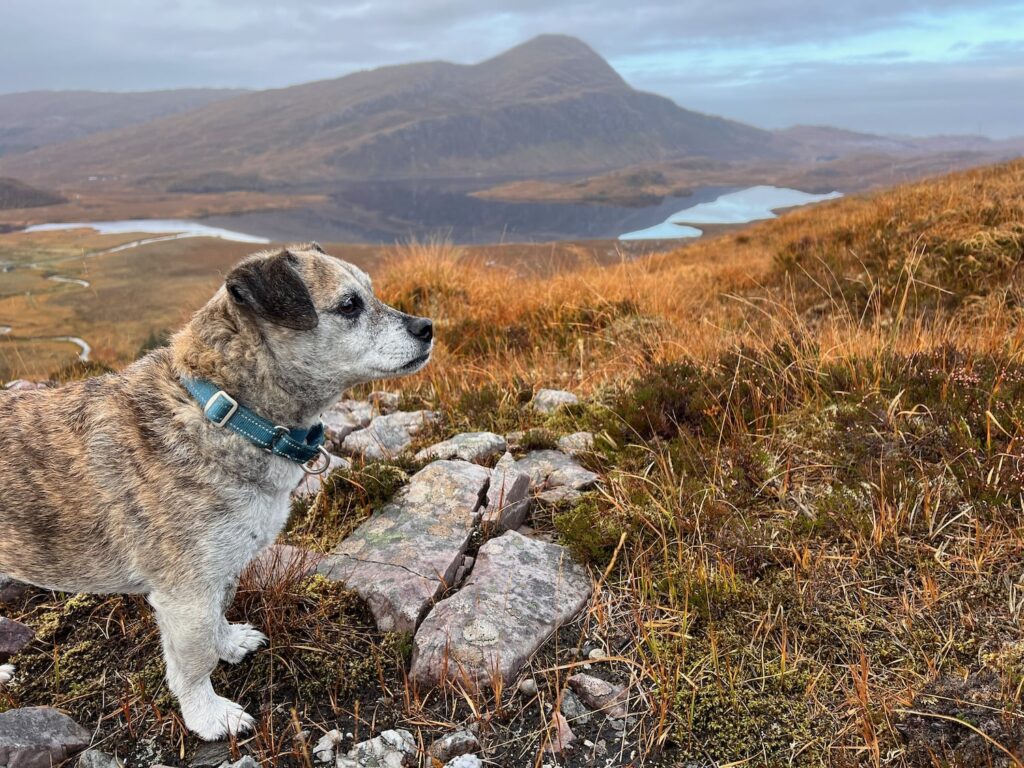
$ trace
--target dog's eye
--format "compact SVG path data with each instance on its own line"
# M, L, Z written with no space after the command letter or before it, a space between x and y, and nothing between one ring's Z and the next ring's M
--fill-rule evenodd
M360 299L357 295L351 295L340 300L333 310L342 316L351 317L357 316L362 307L362 303Z

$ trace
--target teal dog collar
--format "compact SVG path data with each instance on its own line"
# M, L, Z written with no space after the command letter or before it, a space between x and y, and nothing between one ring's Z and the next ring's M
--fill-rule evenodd
M276 425L247 408L211 382L199 379L182 378L182 384L203 409L204 416L216 426L228 429L244 437L254 444L273 454L303 465L304 472L321 475L330 468L330 456L323 447L325 437L323 424L319 423L308 429L298 428L292 429ZM319 458L315 465L309 463Z

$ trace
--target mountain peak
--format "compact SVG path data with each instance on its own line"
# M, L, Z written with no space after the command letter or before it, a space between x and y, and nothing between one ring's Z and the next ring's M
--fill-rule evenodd
M535 96L548 87L563 89L567 87L590 90L628 88L625 82L605 59L584 42L574 37L556 34L543 34L524 42L492 58L478 64L477 68L489 78L497 77L530 89Z

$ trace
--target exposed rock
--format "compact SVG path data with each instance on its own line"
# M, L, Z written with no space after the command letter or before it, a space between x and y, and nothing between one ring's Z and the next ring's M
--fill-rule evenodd
M560 712L555 712L552 717L548 734L548 742L545 748L546 752L554 754L561 754L571 748L571 746L575 739L575 736L566 719Z
M380 391L373 391L368 397L368 401L379 414L388 414L398 410L400 403L400 397L399 393Z
M20 599L30 587L26 584L14 580L0 574L0 603L13 603Z
M324 425L327 445L329 449L338 450L348 435L369 425L374 415L374 408L369 402L354 400L342 400L330 409L322 414L321 419Z
M20 622L4 617L0 617L0 656L16 654L26 645L30 642L34 635L34 631Z
M425 448L416 453L415 458L418 462L433 459L452 459L456 458L475 463L486 463L505 452L506 448L506 441L504 437L490 432L470 432L458 434L453 437Z
M205 768L212 766L219 766L230 761L231 755L230 743L226 741L218 741L216 742L202 742L198 746L191 762L192 767Z
M590 720L590 712L580 699L570 690L563 690L560 705L560 710L570 723L580 725L587 724Z
M49 384L45 382L35 382L22 379L18 379L10 382L4 388L11 391L19 391L43 389L49 388Z
M289 545L275 544L262 551L247 567L247 576L258 589L265 589L283 581L295 582L314 572L325 555Z
M556 445L559 450L570 455L575 455L593 450L594 440L593 433L582 431L563 436L557 440Z
M584 495L581 492L565 486L558 486L537 494L536 499L547 504L554 505L565 504L577 501Z
M397 412L375 418L368 427L353 432L346 437L340 450L347 455L360 457L366 460L382 460L396 457L408 448L414 436L428 425L439 421L439 416L436 412L426 411L414 411L412 412Z
M335 768L410 768L418 764L418 749L411 733L403 729L383 731L379 736L356 745L346 756L338 756Z
M532 408L540 413L551 414L564 407L579 403L577 396L568 391L549 389L541 389L535 395L531 403Z
M435 599L452 583L482 509L482 497L489 478L488 469L463 461L437 461L416 473L391 501L371 516L320 565L319 572L356 590L368 603L380 629L386 631L412 632Z
M65 714L48 707L32 707L12 710L0 714L0 764L9 768L51 768L89 746L90 733Z
M324 734L316 743L313 749L313 755L315 759L321 762L333 762L335 758L335 751L344 738L339 730L334 729Z
M446 763L461 755L475 752L480 749L480 744L476 736L467 730L459 730L436 740L431 744L428 750L429 755L442 763Z
M347 459L331 454L329 467L327 471L321 474L314 474L308 473L304 475L296 486L291 495L293 499L304 498L314 498L319 494L326 480L331 473L339 469L347 469L351 468L351 462Z
M411 676L419 683L430 684L449 679L478 684L486 683L499 675L508 685L529 658L559 626L574 617L585 605L591 592L591 582L585 569L572 560L567 550L560 546L530 539L511 531L485 543L479 550L473 571L460 591L437 604L425 620L415 638Z
M507 530L514 530L522 525L529 511L530 503L529 493L530 487L530 476L518 467L516 462L510 453L506 453L495 466L491 472L487 496L487 504L484 510L481 525L485 536L497 535Z
M444 768L483 768L483 763L480 758L473 754L465 754L454 758L445 764Z
M538 450L529 453L517 462L517 467L529 475L532 488L538 493L561 487L578 491L588 489L594 486L599 478L597 474L586 469L564 453L552 450Z
M627 717L628 689L588 674L581 673L571 676L568 680L568 685L579 696L582 701L592 708L602 711L610 718L619 719Z
M1 688L10 682L14 677L16 671L14 666L10 664L0 664L0 688Z
M93 749L88 749L80 753L76 763L77 768L119 768L124 765L119 759L99 750Z

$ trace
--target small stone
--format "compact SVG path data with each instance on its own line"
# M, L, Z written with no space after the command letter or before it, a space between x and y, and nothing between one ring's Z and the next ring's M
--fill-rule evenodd
M579 403L577 396L567 391L550 389L541 389L535 395L531 403L534 410L544 414L551 414L564 407Z
M0 604L11 604L21 599L30 588L30 586L21 582L16 581L5 576L0 575Z
M517 463L510 453L505 453L492 470L487 493L487 502L481 521L481 527L485 536L497 535L507 530L514 530L520 527L529 512L530 504L530 478L527 473L518 468Z
M389 414L398 410L400 403L400 397L399 393L380 391L373 391L368 397L369 402L380 414Z
M41 389L45 389L49 388L49 384L45 382L35 382L22 379L17 379L8 383L5 388L10 391L24 391Z
M518 689L521 695L528 698L531 698L537 695L539 689L536 679L529 677L523 679L519 684Z
M587 653L587 658L594 660L599 660L605 658L607 655L605 651L599 647L595 647Z
M415 411L411 412L397 412L377 417L365 428L353 432L346 437L340 450L347 455L357 457L367 461L391 459L397 457L411 445L413 438L427 426L440 421L439 413L428 411Z
M369 425L374 415L374 407L367 401L343 400L321 415L321 420L324 425L327 447L334 450L339 450L348 435Z
M351 468L351 462L347 459L330 454L328 468L325 472L319 474L313 473L305 473L291 493L292 499L313 499L320 493L328 477L335 471L341 469L347 469ZM322 461L322 458L316 460Z
M573 456L582 453L588 452L593 449L594 441L593 433L583 431L564 436L558 439L556 443L558 449L563 452Z
M220 768L259 768L259 765L254 758L248 755L246 755L234 762L226 761L221 764Z
M2 688L12 681L16 671L14 666L10 664L0 664L0 688Z
M545 751L552 754L561 754L570 749L572 744L575 739L575 736L566 719L560 712L555 712L550 722L550 727L547 736L548 742L545 747Z
M418 749L411 733L405 729L385 730L375 738L362 742L351 749L346 756L339 756L336 761L336 768L410 768L418 764Z
M335 758L335 750L343 742L343 736L339 730L334 729L324 734L313 747L313 755L315 759L321 762L332 762Z
M560 710L570 723L580 725L587 724L590 719L590 712L580 699L570 690L563 690L560 706Z
M88 749L79 754L76 764L78 768L119 768L124 765L119 759L99 750L92 749Z
M49 768L60 763L89 746L90 733L65 714L48 707L31 707L0 712L0 764L9 768Z
M199 744L191 761L190 765L205 768L211 766L219 766L230 761L231 755L230 744L226 741L220 741L216 742L203 742Z
M419 684L430 685L448 679L464 684L488 684L500 677L506 685L511 683L525 663L559 626L572 619L586 604L591 592L591 582L586 569L576 563L564 547L527 538L512 530L487 542L480 548L474 568L462 589L436 605L415 635L411 675Z
M290 545L274 544L267 548L248 564L244 577L256 588L263 590L275 585L297 582L314 572L324 556L315 552Z
M30 642L34 635L34 631L20 622L4 617L0 617L0 655L12 655L17 653Z
M588 674L580 673L569 678L568 683L571 689L579 696L582 701L592 708L604 712L609 718L618 719L627 717L628 689Z
M446 763L461 755L475 752L480 749L480 744L476 736L466 730L460 730L436 740L429 746L428 753L439 762Z
M418 461L426 461L434 459L459 459L475 463L486 463L505 452L507 445L504 437L490 432L469 432L458 434L451 438L425 448L416 453L414 458Z
M446 763L444 768L483 768L483 763L480 758L472 754L465 754L457 757Z
M516 467L530 475L532 489L539 492L558 487L564 487L579 491L591 488L598 482L599 476L581 466L573 459L560 451L548 450L531 451L516 463Z

